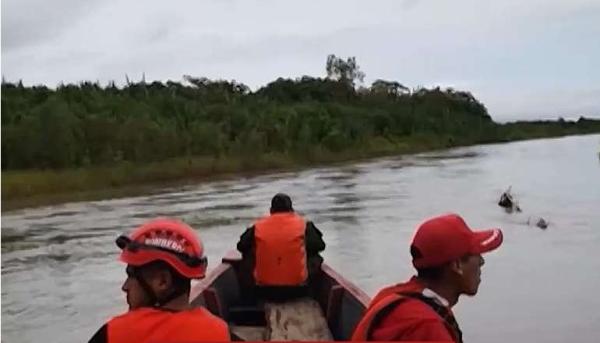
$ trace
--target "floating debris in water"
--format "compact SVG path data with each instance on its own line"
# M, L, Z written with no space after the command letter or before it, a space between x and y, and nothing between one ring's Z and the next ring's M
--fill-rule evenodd
M527 221L527 225L534 225L539 228L544 230L549 226L549 222L543 218L541 217L535 218L529 217Z
M548 222L543 219L544 218L539 218L539 219L536 224L536 226L542 229L546 229L548 226Z
M521 208L520 207L516 201L511 193L511 190L512 186L510 186L501 196L498 202L498 205L503 208L504 208L507 213L511 213L514 211L518 212L522 212Z

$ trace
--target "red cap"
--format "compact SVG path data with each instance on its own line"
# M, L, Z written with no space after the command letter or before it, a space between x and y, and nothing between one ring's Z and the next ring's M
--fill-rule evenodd
M420 225L415 234L412 245L418 251L412 251L413 255L413 265L417 268L426 268L439 266L469 254L482 254L493 250L500 246L503 240L502 230L498 229L489 229L477 231L471 230L462 218L456 214L448 214L429 219Z

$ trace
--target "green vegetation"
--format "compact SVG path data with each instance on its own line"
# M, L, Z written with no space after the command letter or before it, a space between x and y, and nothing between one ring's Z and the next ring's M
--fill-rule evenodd
M78 85L60 85L55 90L43 86L25 87L20 83L2 82L2 200L10 202L48 194L56 195L144 184L243 172L253 172L302 166L319 163L464 145L573 134L600 132L600 121L581 118L576 122L567 121L500 124L493 122L485 107L468 92L436 88L411 90L396 81L377 80L368 88L355 86L364 76L354 58L342 59L332 55L327 58L327 78L302 77L294 80L280 78L253 92L242 83L184 76L185 82L129 82L121 89L113 83L103 87L97 83L83 82Z

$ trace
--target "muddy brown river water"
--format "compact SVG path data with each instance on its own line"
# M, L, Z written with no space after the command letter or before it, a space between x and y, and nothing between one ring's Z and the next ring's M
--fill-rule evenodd
M600 135L591 135L462 148L416 155L378 159L360 163L165 189L155 195L70 204L2 213L2 342L85 342L105 320L127 308L120 286L124 278L124 266L117 261L116 236L153 217L170 216L181 218L196 228L205 243L211 267L215 266L225 252L233 248L243 229L259 216L267 212L270 197L277 192L288 192L293 198L296 209L314 221L323 232L328 246L324 255L327 262L371 295L386 284L404 280L412 274L408 246L415 227L428 216L453 211L462 214L472 227L500 226L504 231L505 243L499 250L487 256L479 294L474 298L462 298L455 310L467 342L587 342L600 340L600 196ZM523 210L521 214L507 214L496 205L499 195L510 185ZM550 225L545 231L527 224L540 216L548 220Z

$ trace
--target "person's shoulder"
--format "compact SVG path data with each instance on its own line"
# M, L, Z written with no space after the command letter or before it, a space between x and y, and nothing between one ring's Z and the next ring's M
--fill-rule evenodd
M309 230L311 230L315 232L320 234L321 233L319 229L317 227L312 220L305 220L305 227Z
M256 229L256 224L254 224L244 230L244 235L254 235L254 233Z
M410 293L417 292L422 292L423 286L418 283L414 277L409 280L409 281L392 285L385 287L378 291L378 293L373 298L372 303L378 302L382 299L394 294Z
M195 316L209 320L214 320L223 321L221 318L215 315L203 306L199 306L191 309L189 311L193 312Z
M156 328L187 328L182 332L178 332L178 337L194 337L200 341L228 341L230 336L227 324L221 319L211 313L207 310L201 307L176 312L153 308L146 308L134 310L115 317L108 324L110 330L108 330L112 336L121 339L125 339L133 337L149 337L154 334ZM145 338L139 341L147 341Z
M202 327L206 329L210 334L211 338L218 341L225 340L227 341L230 340L230 332L228 324L221 318L213 314L205 308L201 307L196 308L192 309L194 316L191 318L194 318L195 322L190 324L195 327Z
M216 329L221 328L228 331L228 326L226 322L221 318L213 314L205 308L201 307L197 307L191 310L194 312L194 318L200 321L206 322L210 322Z
M438 319L428 318L418 318L415 316L410 316L403 318L396 318L396 320L385 320L380 323L374 329L371 336L372 340L383 341L448 341L453 342L452 338L449 332L442 322ZM385 319L390 319L393 317L389 317Z
M401 318L421 319L424 321L440 321L439 315L428 305L421 301L417 299L406 297L390 312L390 316L400 320Z
M131 310L117 315L113 317L112 317L111 321L128 318L132 317L136 317L153 311L153 309L144 307L145 308L140 308L136 310Z
M377 324L372 337L377 340L434 340L445 341L451 339L442 319L427 305L416 299L406 298L394 308Z
M397 284L393 285L387 286L378 291L373 299L386 297L387 296L398 293L399 290L402 285L403 284Z
M115 333L128 332L132 333L132 332L136 333L140 330L143 331L147 323L157 321L155 320L160 320L160 311L153 308L148 308L144 307L136 310L131 310L111 318L107 323L107 327L110 327L110 332Z
M273 220L273 216L271 215L265 215L263 216L258 218L253 222L252 227L253 228L260 225L270 221Z
M151 308L144 308L135 310L113 317L110 322L111 324L128 323L134 323L138 320L146 319L152 322L164 320L173 321L188 321L202 325L210 324L213 329L218 330L220 329L227 330L227 325L225 321L211 313L211 312L202 307L196 307L187 311L174 312Z
M144 307L137 309L128 311L124 313L115 316L109 321L112 322L126 320L137 317L150 315L161 312L151 307Z

